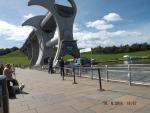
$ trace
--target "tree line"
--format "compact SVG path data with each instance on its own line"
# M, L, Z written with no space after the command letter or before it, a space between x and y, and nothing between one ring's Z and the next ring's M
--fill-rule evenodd
M20 48L16 47L11 47L13 48L4 48L6 49L2 48L0 50L0 56L5 55L14 51L18 50Z
M95 48L92 48L92 52L95 54L105 53L106 54L110 54L114 53L112 54L119 53L125 53L132 52L143 51L150 50L150 44L146 43L142 43L142 44L135 43L135 44L130 45L126 44L128 45L115 46L115 45L111 47L103 47L99 46Z
M92 53L97 54L103 53L105 54L109 54L122 53L135 52L139 51L143 51L150 50L150 44L148 43L142 43L140 44L136 43L131 45L126 44L128 45L114 46L116 45L109 47L104 47L100 46L93 48L92 49ZM14 51L19 50L19 48L17 47L13 47L11 48L7 48L3 49L5 48L0 49L0 56L5 55Z

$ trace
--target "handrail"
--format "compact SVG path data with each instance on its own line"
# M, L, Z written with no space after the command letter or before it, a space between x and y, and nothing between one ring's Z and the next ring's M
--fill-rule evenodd
M64 67L65 70L70 70L65 72L70 73L69 75L74 75L75 72L77 76L78 74L80 78L81 77L87 77L88 74L88 78L90 74L91 78L91 79L95 78L96 75L98 78L98 73L95 71L99 69L103 71L100 72L103 73L103 78L101 79L108 81L106 82L114 80L114 79L111 78L112 74L112 72L115 73L113 72L120 73L118 74L125 73L122 75L128 77L128 80L125 81L129 82L129 86L130 85L134 83L134 84L138 82L142 83L144 81L142 80L134 79L133 76L135 77L137 74L137 73L141 74L143 73L145 74L150 73L150 67L147 66L150 66L150 64L125 64L121 65L116 65L112 66L106 65L100 66L94 67L96 66L91 67L75 66L68 67ZM115 77L115 82L117 80L121 82L121 80L125 82L124 77L120 79L117 79L117 77ZM57 69L60 67L55 67L55 69ZM104 77L105 74L105 79Z

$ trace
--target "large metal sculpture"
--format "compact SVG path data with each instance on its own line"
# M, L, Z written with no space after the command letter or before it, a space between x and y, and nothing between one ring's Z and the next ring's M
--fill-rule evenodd
M72 7L64 6L60 5L55 3L55 0L30 0L28 3L29 7L31 5L39 5L47 9L48 11L47 15L46 16L42 15L33 17L24 22L22 25L29 25L34 27L34 29L30 35L35 38L30 38L35 40L37 40L37 42L32 41L30 40L32 48L32 57L31 64L34 65L43 65L44 63L44 59L45 59L49 57L53 57L55 56L53 64L56 66L59 58L67 54L69 54L75 57L79 57L79 51L75 40L73 40L73 26L74 20L77 10L74 0L68 0L71 6ZM55 39L53 38L56 30L56 26L58 30L58 38ZM54 45L58 45L57 51L55 55L54 56L54 51L53 47ZM28 44L24 44L23 48L25 51L25 49L29 43ZM38 58L35 57L35 53L37 56L37 52L38 54ZM38 46L39 53L37 51L37 46ZM30 57L29 53L31 52L27 52Z
M34 17L33 17L29 19L22 24L23 26L25 25L29 25L34 27L34 32L37 38L39 47L39 51L38 58L35 65L40 65L44 63L44 59L46 56L46 58L50 56L51 56L52 50L50 51L51 48L46 47L46 42L48 42L51 38L52 40L55 30L56 26L54 25L55 26L51 26L49 27L53 30L51 32L47 32L43 30L42 29L40 23L42 23L42 20L46 17L44 16L36 16ZM32 53L34 54L38 55L36 53ZM54 20L49 20L52 21ZM35 49L37 49L36 47ZM33 50L34 52L34 49Z

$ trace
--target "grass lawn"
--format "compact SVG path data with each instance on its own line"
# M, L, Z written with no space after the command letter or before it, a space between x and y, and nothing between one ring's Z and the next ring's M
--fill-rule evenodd
M24 64L25 65L30 63L30 62L27 57L24 53L18 50L16 51L3 56L0 56L0 61L2 61L6 63L15 64Z
M92 57L93 58L97 60L111 60L122 59L124 55L139 56L149 56L150 58L150 51L141 51L139 52L134 52L126 53L112 54L93 54ZM84 53L80 55L82 56L80 57L87 58L91 58L91 54L89 53Z
M6 63L15 64L21 64L25 65L30 64L30 60L28 60L27 56L22 52L18 50L16 51L3 56L0 56L0 61L2 61ZM118 59L122 59L124 55L139 56L149 56L150 58L150 51L143 51L139 52L134 52L128 53L112 54L93 54L92 57L93 58L99 61L114 60ZM91 58L91 54L89 53L84 53L80 55L82 56L80 57L85 58ZM68 55L66 55L65 58L65 60L73 58L72 56Z

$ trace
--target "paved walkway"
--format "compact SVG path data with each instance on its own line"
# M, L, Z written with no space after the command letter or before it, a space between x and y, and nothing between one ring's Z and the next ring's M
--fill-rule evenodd
M108 82L109 83L103 82L102 82L104 90L106 91L98 91L99 85L97 80L93 80L86 78L77 78L77 80L78 84L74 85L72 84L73 80L73 78L72 77L68 77L63 81L61 77L58 75L50 75L46 72L39 71L26 69L25 70L19 69L17 69L16 72L17 79L22 82L26 84L26 86L24 89L24 94L21 94L17 95L17 99L11 99L9 100L10 108L10 113L150 113L150 87L142 86L129 86L128 84Z

